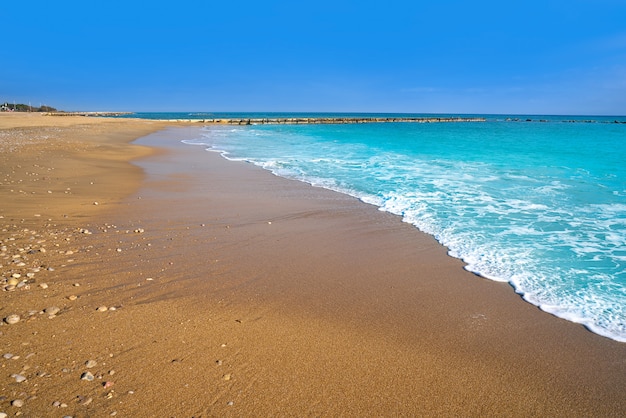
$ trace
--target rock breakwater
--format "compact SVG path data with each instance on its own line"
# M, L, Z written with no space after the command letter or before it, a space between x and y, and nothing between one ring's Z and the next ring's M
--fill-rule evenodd
M402 122L409 123L430 123L453 122L483 122L487 119L480 117L465 118L461 117L304 117L300 118L225 118L203 119L180 119L168 120L172 122L194 122L208 124L241 125L282 124L348 124L371 123L398 123Z

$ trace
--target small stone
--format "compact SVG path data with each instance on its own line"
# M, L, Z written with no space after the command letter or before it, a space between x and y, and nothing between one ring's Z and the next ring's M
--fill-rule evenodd
M8 416L6 413L2 412L0 412L0 418L7 418Z
M16 399L11 402L11 405L15 407L20 408L24 405L24 401L20 399Z
M90 404L93 400L91 397L87 397L89 398L84 399L80 402L80 406L81 405L85 406Z
M231 380L232 376L231 374L226 374L224 375L223 376L223 380L227 381Z
M97 205L100 203L96 202L93 202L93 205Z
M81 380L92 381L94 380L94 376L92 373L88 372L84 372L81 376Z
M74 301L79 297L75 295L71 295L67 297L70 301Z
M21 276L21 274L17 273L13 273L12 276L12 278L17 279L19 279Z
M114 382L110 381L105 381L107 382L103 383L103 388L106 389L107 389L113 386L114 384Z
M108 308L107 307L103 305L104 306L99 306L97 309L98 312L104 312L108 310Z
M227 403L228 406L233 406L234 404L234 402L232 401L230 401L228 402Z
M52 406L56 407L60 407L61 403L62 402L56 401L54 402L53 402Z
M12 376L18 384L19 383L26 381L28 379L24 376L19 374L13 374Z
M18 323L20 320L21 319L19 315L15 314L11 314L13 315L10 315L5 318L4 319L5 322L10 325Z
M11 353L5 353L3 356L3 358L8 360L9 359L13 358L13 354Z
M48 314L49 316L53 316L57 314L60 310L61 309L55 306L51 306L53 307L49 307L44 310L44 313Z
M49 286L45 283L41 283L40 282L39 287L43 289L48 289Z
M92 368L96 366L97 366L98 363L94 360L89 360L85 362L85 367L88 368Z
M12 277L7 280L7 285L12 286L16 286L19 282L20 281L16 278Z

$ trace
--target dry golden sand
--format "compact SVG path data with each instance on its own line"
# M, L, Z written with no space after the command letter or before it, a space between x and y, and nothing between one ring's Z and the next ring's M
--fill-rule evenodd
M1 198L2 277L41 269L21 288L0 293L0 316L21 315L20 323L0 326L0 355L11 352L13 359L0 358L0 412L30 416L179 416L623 416L626 412L626 345L592 334L580 326L555 318L520 300L508 285L487 281L464 271L460 261L449 258L438 243L392 216L346 196L282 179L247 164L231 162L178 141L196 133L186 128L168 128L127 146L127 141L164 127L156 122L69 118L10 119L0 114ZM41 311L56 305L61 311L52 318ZM91 382L80 378L87 370L95 376ZM23 401L21 408L10 405L16 398ZM126 161L144 155L134 166ZM163 150L151 154L146 146ZM88 359L98 364L87 369ZM30 124L29 128L5 129Z

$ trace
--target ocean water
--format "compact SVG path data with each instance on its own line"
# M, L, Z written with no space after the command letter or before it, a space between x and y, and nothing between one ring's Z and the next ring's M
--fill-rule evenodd
M202 128L198 138L187 143L202 145L231 159L249 161L282 176L352 195L385 211L399 215L407 222L433 236L449 249L449 255L464 260L467 270L493 280L509 282L525 300L552 314L585 325L590 331L626 343L626 122L626 118L537 117L489 116L486 123L396 123L333 125L287 125L213 126Z

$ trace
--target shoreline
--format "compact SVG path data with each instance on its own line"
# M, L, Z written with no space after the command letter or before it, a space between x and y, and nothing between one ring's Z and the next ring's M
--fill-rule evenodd
M521 300L509 285L486 280L464 270L462 261L451 258L435 240L393 216L351 197L279 177L249 164L231 161L179 141L197 130L180 127L161 130L132 143L143 151L133 163L102 169L119 180L133 172L127 191L96 207L87 193L71 217L45 222L45 229L60 236L55 240L48 236L48 257L58 257L57 269L47 274L48 289L39 289L39 272L29 289L3 293L8 298L1 308L3 319L13 309L28 317L28 309L58 304L62 310L52 318L38 312L16 324L0 326L2 343L19 359L1 359L0 412L48 415L60 407L63 414L150 416L157 412L173 415L486 415L621 416L626 409L621 389L625 381L626 346L587 331L583 326L558 319ZM34 199L15 203L25 209L48 197L40 180L33 183ZM12 233L30 243L28 232L16 217ZM66 236L54 231L53 222L69 222ZM19 408L9 405L21 392L24 406ZM94 161L105 161L100 150L92 150ZM22 373L27 380L19 383L10 375ZM110 150L119 157L128 151L122 147ZM88 370L95 380L80 380ZM73 148L75 143L61 142L59 147ZM86 361L94 360L98 366L87 368Z
M371 404L377 393L404 393L406 405L398 410L406 413L463 411L458 403L453 408L421 399L418 403L407 388L416 384L410 376L398 377L400 370L415 370L417 363L431 373L456 376L475 383L468 392L446 379L434 379L425 391L460 391L467 411L477 412L481 402L495 402L491 395L473 393L479 386L490 387L498 401L487 414L498 414L516 402L513 395L500 387L509 384L531 398L544 400L515 411L539 411L556 415L579 414L596 402L582 394L589 389L602 398L612 391L608 386L593 389L595 377L612 375L616 385L625 381L620 358L626 353L624 345L588 331L582 326L555 317L522 300L508 284L489 281L464 270L464 263L447 255L446 249L429 236L402 222L400 217L386 213L349 196L278 177L251 164L229 161L215 153L199 153L195 147L178 143L185 135L175 134L177 143L170 144L167 132L161 137L144 138L140 143L169 149L163 164L139 164L154 177L185 178L186 191L178 195L176 206L169 209L199 222L188 224L175 241L197 242L208 236L219 245L211 250L210 272L219 272L214 284L188 276L189 287L207 291L195 292L191 300L228 304L236 313L261 311L264 315L234 320L235 324L259 327L265 332L254 336L254 346L279 352L288 358L294 347L303 355L288 368L299 377L298 382L283 382L288 387L301 384L299 379L321 379L313 370L315 364L344 364L341 368L297 395L314 402L322 402L307 392L322 393L327 384L341 392L355 385L365 392L349 408L360 407L354 413L385 410ZM351 365L347 351L376 365L376 385L368 385L361 379L349 384L338 377L347 369L361 375L372 364ZM622 401L610 394L604 401L604 413L624 410ZM265 365L266 357L249 352L246 360L279 380ZM288 335L300 343L290 349L273 347L277 336ZM556 391L538 382L559 381ZM198 200L206 202L209 214L193 204ZM401 353L403 361L388 357L390 352ZM592 352L605 359L592 365ZM577 392L578 399L572 400L565 387ZM348 341L338 349L334 341L338 338ZM152 190L166 200L169 192ZM301 366L314 375L309 375L295 371ZM381 366L380 361L389 362L390 371ZM554 364L555 370L545 370L545 364ZM200 259L201 251L188 259ZM217 301L208 296L218 291ZM333 328L329 336L322 327ZM272 326L262 327L263 318ZM309 328L320 332L308 335ZM240 411L253 412L242 405ZM211 222L201 223L210 215Z

